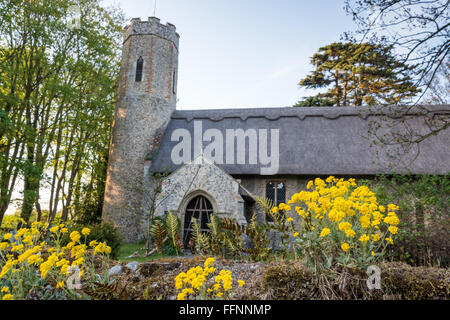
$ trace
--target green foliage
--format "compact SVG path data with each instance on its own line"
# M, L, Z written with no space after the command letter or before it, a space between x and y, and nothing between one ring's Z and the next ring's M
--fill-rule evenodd
M113 259L117 259L122 239L118 230L112 223L104 222L99 224L87 225L79 225L77 224L73 226L73 230L79 231L81 234L81 230L86 227L91 230L90 234L86 238L87 243L93 240L97 240L99 242L106 242L111 248L111 252L110 257ZM62 241L64 245L70 241L69 235L65 235Z
M176 255L178 255L180 250L183 251L184 249L183 245L181 242L179 234L179 220L177 216L176 216L171 212L169 212L166 217L165 223L166 223L165 227L166 227L167 234L169 239L169 242L176 253Z
M318 52L311 59L311 63L315 68L310 74L299 82L299 86L311 89L328 89L312 97L306 97L295 106L318 106L329 105L342 106L355 105L400 104L412 98L420 91L413 83L410 78L413 68L408 66L396 59L391 46L376 45L368 43L335 43L319 48Z
M193 218L192 225L193 231L192 236L193 244L194 242L195 253L200 254L208 254L210 250L211 246L210 245L210 238L208 234L206 233L201 232L197 219Z
M67 0L49 1L4 0L0 4L0 116L0 223L10 203L12 192L20 180L24 180L21 217L28 222L35 206L39 213L40 188L45 185L50 186L49 221L53 220L57 213L61 210L63 222L80 214L79 223L97 223L101 212L109 144L110 140L116 90L115 86L119 68L123 18L121 11L112 8L104 9L99 0ZM81 26L73 28L67 21L68 9L72 4L81 10Z
M246 237L247 235L252 243L251 242L252 247L244 251L249 253L253 261L268 260L271 249L269 247L269 240L267 236L267 230L268 232L267 224L259 224L256 220L256 213L252 218L251 222L245 230Z
M287 221L287 216L285 210L278 210L274 212L273 209L275 206L273 202L270 199L258 197L255 197L256 203L261 209L263 209L267 216L270 218L271 222L266 228L274 231L278 233L280 237L282 247L286 247L287 243L289 239L289 234L290 230Z
M151 234L154 240L155 245L158 252L161 256L163 253L163 248L164 240L166 233L166 229L162 221L158 219L155 219L154 223L151 228Z
M450 217L449 213L450 197L450 174L442 175L425 175L415 176L394 174L390 176L381 175L372 181L364 181L368 185L373 185L375 194L380 201L396 203L400 206L399 216L400 221L398 238L390 255L392 259L400 260L415 265L437 265L448 267L450 263L449 249L450 243Z
M214 214L210 216L210 223L207 224L208 228L211 230L209 235L210 239L210 244L209 244L211 251L212 254L218 256L224 256L225 254L225 240L222 233L221 224L220 219Z
M244 250L243 238L242 236L245 231L245 227L237 222L236 220L229 218L221 219L221 227L223 231L224 235L225 242L233 257L236 258L242 258L242 254Z
M334 101L327 98L316 97L312 96L313 97L306 97L299 101L293 106L296 107L316 107L329 106L333 106L335 102Z

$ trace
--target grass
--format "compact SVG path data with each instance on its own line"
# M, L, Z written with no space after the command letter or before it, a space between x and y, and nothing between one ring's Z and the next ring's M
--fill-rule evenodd
M153 254L145 258L145 245L144 241L139 243L124 243L120 246L117 260L124 262L129 262L133 261L142 262L155 260L164 257L172 257L175 255L169 254L160 255L157 253ZM139 252L140 256L128 258L131 255L135 253L135 252Z

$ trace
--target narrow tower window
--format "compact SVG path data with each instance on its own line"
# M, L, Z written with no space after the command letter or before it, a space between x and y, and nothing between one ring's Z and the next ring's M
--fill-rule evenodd
M176 94L176 72L175 70L173 71L172 88L173 94Z
M136 82L140 82L142 79L143 64L143 60L141 56L140 56L137 61L136 67L136 71L135 80Z

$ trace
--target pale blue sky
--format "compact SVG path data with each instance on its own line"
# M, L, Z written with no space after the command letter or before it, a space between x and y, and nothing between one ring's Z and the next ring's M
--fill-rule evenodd
M291 106L303 96L314 94L298 88L297 84L311 69L309 60L319 47L339 40L342 33L356 28L351 18L344 13L342 0L157 0L156 15L164 23L169 22L175 25L180 36L179 72L177 109L235 108L240 107L276 107ZM104 0L105 4L115 3L121 7L128 18L138 17L144 19L153 15L154 0Z

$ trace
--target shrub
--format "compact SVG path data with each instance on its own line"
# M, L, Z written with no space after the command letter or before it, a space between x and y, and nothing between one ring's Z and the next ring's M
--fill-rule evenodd
M380 201L389 202L395 201L401 208L398 214L401 221L399 233L395 244L388 253L391 259L400 260L415 265L435 265L445 267L450 266L450 216L448 210L450 203L450 174L441 176L431 175L410 176L406 175L379 176L373 181L364 181L368 185L372 185L376 196Z
M317 296L316 289L313 284L313 278L309 269L295 264L286 264L288 265L271 266L266 269L263 276L263 281L264 289L268 292L270 297L272 298L284 300L294 300L307 298L311 298Z
M241 287L244 285L244 281L240 280L234 281L230 270L223 269L218 274L214 265L215 259L211 257L205 260L203 269L201 266L194 267L185 272L179 273L175 278L175 288L180 291L177 296L177 300L194 299L231 299L233 295L233 282Z
M75 231L81 232L83 228L88 228L92 231L86 237L88 242L95 240L101 242L106 242L111 249L110 257L116 260L119 254L119 250L121 243L121 237L119 231L112 223L104 222L102 223L84 226L77 224L72 226ZM67 234L63 239L63 244L67 244L70 240Z
M341 268L330 270L325 281L321 281L318 277L312 274L306 266L299 264L284 264L267 268L263 276L263 287L269 294L269 299L286 299L290 300L299 299L387 299L450 299L450 270L428 267L413 267L404 263L392 262L380 263L381 275L381 290L369 290L366 283L367 275L363 270L352 268ZM339 277L333 276L333 272L338 273Z
M293 195L287 205L283 203L273 209L274 213L280 210L287 212L295 211L300 218L300 222L296 224L291 216L286 220L291 226L296 243L301 249L301 253L307 257L309 264L316 272L320 269L327 269L335 263L342 266L365 268L367 266L382 259L388 245L392 245L394 236L398 231L399 220L395 212L400 208L392 203L386 206L379 204L373 192L367 186L357 186L355 179L343 180L331 176L324 181L319 178L308 182L307 189L312 191L302 191Z
M76 285L77 270L79 279L83 281L85 286L89 286L95 281L104 281L101 276L95 274L94 263L98 253L108 255L112 250L103 242L93 241L88 243L86 237L92 231L88 228L82 228L81 233L63 224L54 225L47 231L48 225L40 222L33 222L30 228L22 228L1 235L0 250L0 299L53 299L82 298L82 296L71 288L67 287L72 268L76 269L73 274ZM69 241L63 246L61 239L68 234ZM101 264L107 264L106 256ZM47 233L45 241L42 240Z
M440 299L450 299L450 270L430 267L413 267L405 263L397 262L390 262L381 265L382 274L381 274L383 290L394 298L411 300Z

